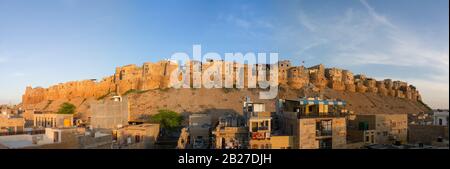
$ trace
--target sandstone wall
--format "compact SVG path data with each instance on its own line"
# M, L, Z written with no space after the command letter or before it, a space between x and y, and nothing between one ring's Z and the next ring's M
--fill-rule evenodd
M36 87L37 88L27 87L22 99L23 105L32 105L55 100L66 100L70 101L76 99L99 99L111 93L124 94L131 90L142 91L170 88L170 75L178 66L175 62L164 60L154 63L147 62L140 66L132 64L116 68L114 75L105 78L100 81L92 80L75 81L53 85L48 88ZM338 91L342 91L362 93L376 93L383 96L388 96L406 99L416 101L421 99L420 95L415 87L404 82L387 79L381 81L361 75L354 75L350 71L337 68L330 68L326 69L322 64L307 68L300 66L295 66L291 65L290 61L285 60L278 63L278 78L280 86L286 86L293 89L300 89L312 83L317 89L329 88ZM218 70L227 71L231 71L225 69L225 65L223 61L210 61L203 63L194 60L192 63L198 63L200 68L203 73L215 63L221 63L224 65ZM250 67L248 65L234 64L232 69L235 71L241 67L244 71L244 78L246 88L248 80ZM188 69L190 69L190 79L194 80L193 72L194 68L192 64ZM224 84L226 79L224 73L219 76ZM250 77L258 79L259 74L250 74ZM269 67L268 65L258 65L257 69ZM236 79L231 82L236 85ZM271 77L266 74L266 79ZM237 76L234 72L232 76ZM192 80L190 84L192 87Z

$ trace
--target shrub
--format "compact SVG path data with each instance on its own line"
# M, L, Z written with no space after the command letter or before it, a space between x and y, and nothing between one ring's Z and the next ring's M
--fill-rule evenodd
M150 117L150 122L153 122L160 123L162 129L173 130L178 128L180 127L183 120L183 117L176 112L174 111L164 109L158 111L159 113L154 115Z
M61 104L59 109L57 113L58 114L74 114L76 109L76 106L70 103L66 102L62 104Z

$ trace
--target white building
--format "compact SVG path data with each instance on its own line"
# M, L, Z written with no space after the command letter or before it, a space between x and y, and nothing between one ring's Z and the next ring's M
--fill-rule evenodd
M447 110L436 110L435 112L434 110L433 119L433 124L436 125L444 126L448 126L449 115L449 111Z

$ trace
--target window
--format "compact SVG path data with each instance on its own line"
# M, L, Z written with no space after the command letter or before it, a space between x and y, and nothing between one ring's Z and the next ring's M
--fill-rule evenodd
M443 120L441 119L439 119L439 123L438 121L439 125L443 125Z
M358 126L358 130L363 131L368 130L369 126L368 128L368 122L359 122Z
M316 136L331 136L332 132L332 120L324 120L316 122Z
M135 143L139 143L141 140L139 135L136 135L135 138Z
M59 142L59 132L54 132L54 137L53 135L54 139L53 137L54 144L55 143Z
M256 122L252 122L252 132L256 132L258 129L258 123Z
M369 142L370 139L369 136L366 136L366 141L364 142Z
M308 109L309 112L311 113L313 110L313 106L309 106Z
M331 149L332 147L332 139L323 139L319 140L319 149Z

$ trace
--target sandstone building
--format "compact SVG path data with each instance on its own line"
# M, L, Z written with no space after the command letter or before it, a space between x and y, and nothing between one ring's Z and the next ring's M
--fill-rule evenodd
M0 134L6 133L12 133L23 132L24 128L25 122L24 118L16 117L11 117L3 115L0 115Z
M155 148L155 144L158 138L160 129L160 125L158 124L149 124L145 123L145 124L125 126L121 128L113 130L113 140L116 140L116 148L139 149L150 149Z
M375 115L356 115L356 119L348 121L348 127L349 133L353 133L352 137L363 138L367 142L374 144L392 144L396 142L403 143L407 143L408 123L406 114L379 114ZM356 138L349 138L354 139Z
M50 113L47 113L43 114L34 114L34 127L51 128L68 128L73 126L73 115L71 114L60 114Z
M345 148L346 144L346 130L345 109L342 109L346 102L333 100L322 100L318 98L302 98L297 100L284 100L280 99L277 103L277 113L281 118L281 129L285 134L293 136L293 149L334 149Z

